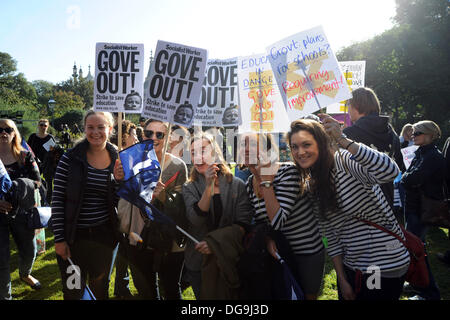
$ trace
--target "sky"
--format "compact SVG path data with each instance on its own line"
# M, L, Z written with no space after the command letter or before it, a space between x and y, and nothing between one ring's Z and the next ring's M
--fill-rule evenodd
M56 83L69 79L74 63L87 75L89 64L93 77L95 70L95 42L128 43L143 43L145 50L145 75L149 66L150 51L155 51L157 41L162 40L207 49L209 59L222 59L263 53L266 47L280 40L305 30L321 25L334 52L356 42L367 40L393 27L392 19L395 14L395 0L316 0L312 1L298 0L228 0L224 1L208 0L39 0L0 0L0 52L8 52L17 62L18 72L24 73L28 81L44 80Z

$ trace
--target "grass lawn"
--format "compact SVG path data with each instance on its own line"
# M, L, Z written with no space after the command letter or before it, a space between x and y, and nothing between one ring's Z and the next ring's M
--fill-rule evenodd
M13 299L22 300L62 300L62 290L60 274L58 269L54 247L53 234L48 230L46 230L46 252L37 256L32 273L42 284L42 289L35 291L19 279L18 268L18 255L14 241L11 238L11 253L12 289ZM450 269L436 258L436 252L443 252L450 249L450 242L448 238L448 229L433 228L429 231L427 240L429 245L428 252L433 273L441 292L442 299L446 300L450 300L450 279L449 275ZM325 269L324 285L319 300L337 300L336 275L331 262L327 257ZM184 299L190 300L194 299L192 289L188 288L183 293ZM109 292L110 299L114 299L113 291L114 287L115 272L113 272ZM132 294L136 296L137 292L131 280L130 286ZM402 299L407 299L407 296L402 296Z

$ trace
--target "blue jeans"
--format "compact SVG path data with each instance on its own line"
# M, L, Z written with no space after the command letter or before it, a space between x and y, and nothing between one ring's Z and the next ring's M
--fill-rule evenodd
M27 277L31 272L36 256L36 247L35 230L28 228L25 215L19 213L14 219L10 219L6 214L0 214L0 300L12 300L11 292L10 259L10 232L16 244L19 256L19 273L20 277Z

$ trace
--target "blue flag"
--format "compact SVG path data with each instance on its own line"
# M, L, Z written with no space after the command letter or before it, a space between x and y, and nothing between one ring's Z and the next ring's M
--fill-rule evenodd
M303 300L305 299L304 294L301 288L295 279L292 273L284 260L278 255L279 260L278 261L281 265L284 283L283 286L285 290L284 295L284 299L289 300Z
M169 223L174 223L172 219L158 210L150 203L152 198L153 192L158 182L161 171L160 165L153 147L153 140L145 140L121 151L119 155L123 168L125 176L123 181L117 193L122 198L136 206L146 213L149 219Z
M6 169L1 160L0 161L0 198L3 198L8 192L12 186L12 182Z
M85 289L82 296L80 300L96 300L96 299L92 292L88 286L87 284L85 287Z

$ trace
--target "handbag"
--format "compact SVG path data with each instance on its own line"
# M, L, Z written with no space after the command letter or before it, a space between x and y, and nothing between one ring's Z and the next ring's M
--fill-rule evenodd
M408 231L401 225L399 225L405 237L404 241L400 236L389 230L377 224L367 220L356 218L362 222L372 226L389 234L393 236L399 240L405 247L408 251L410 255L410 262L408 270L406 274L406 279L411 285L415 287L424 288L428 287L429 283L429 274L427 265L425 259L426 255L424 245L420 238Z
M444 200L436 200L425 196L423 192L421 192L421 208L420 212L421 218L421 222L426 225L435 226L445 228L450 228L450 207L449 203L447 186L445 181L443 185L444 196L445 196Z

